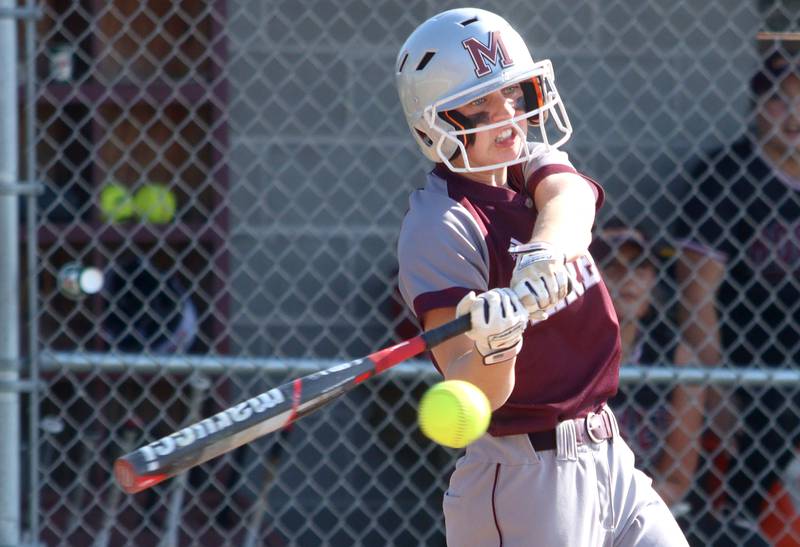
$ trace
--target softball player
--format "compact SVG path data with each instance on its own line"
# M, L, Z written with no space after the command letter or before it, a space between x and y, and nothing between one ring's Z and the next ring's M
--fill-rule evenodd
M413 137L425 156L436 163L423 188L413 192L398 242L401 293L426 330L464 314L471 314L473 330L433 350L434 363L445 378L472 381L487 394L494 411L488 434L469 446L457 465L443 501L449 546L505 546L687 545L682 532L645 475L634 469L632 452L618 435L615 419L605 403L617 390L620 347L618 323L607 291L588 251L596 208L603 203L603 188L576 171L559 147L573 131L555 86L552 65L548 60L534 62L522 38L498 15L472 8L446 11L421 24L401 47L395 69L400 99Z

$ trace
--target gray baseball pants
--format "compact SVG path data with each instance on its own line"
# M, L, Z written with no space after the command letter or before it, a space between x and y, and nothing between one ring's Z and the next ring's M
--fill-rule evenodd
M535 451L527 435L496 437L487 434L467 447L466 452L458 461L443 502L448 547L618 547L689 546L667 506L653 488L651 479L634 467L634 454L618 435L610 441L578 445L573 436L557 432L557 450Z

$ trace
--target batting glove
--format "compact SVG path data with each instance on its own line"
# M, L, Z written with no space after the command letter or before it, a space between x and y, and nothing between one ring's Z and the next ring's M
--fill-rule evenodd
M511 286L522 302L532 319L542 320L547 318L546 311L552 308L570 292L571 288L570 276L566 267L566 256L551 244L546 242L533 242L528 244L512 246L509 251L516 259L516 264L512 275Z
M474 342L476 350L481 354L485 365L489 365L505 361L517 355L522 347L522 335L528 323L529 315L516 294L508 288L497 288L476 296L473 291L463 297L456 307L456 317L469 314L471 318L472 329L466 333Z

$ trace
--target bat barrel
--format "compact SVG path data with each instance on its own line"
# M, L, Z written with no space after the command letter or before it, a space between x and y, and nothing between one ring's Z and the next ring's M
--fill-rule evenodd
M256 396L140 448L117 459L114 464L114 476L121 489L130 494L140 492L184 471L290 424L299 418L314 411L374 375L405 359L412 357L444 341L467 331L470 327L470 317L466 315L394 346L376 352L365 358L334 366L292 381Z
M114 473L119 486L128 493L140 492L179 473L288 425L297 419L315 410L356 385L374 369L375 363L368 359L361 359L320 371L272 389L153 442L117 459L114 465Z

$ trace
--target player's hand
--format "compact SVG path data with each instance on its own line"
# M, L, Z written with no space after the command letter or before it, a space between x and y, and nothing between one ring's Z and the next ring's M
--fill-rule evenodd
M566 267L566 259L565 254L547 242L533 242L522 245L513 246L508 250L516 259L516 264L512 275L511 286L533 319L543 319L547 317L546 312L567 296L571 289L571 281L569 273Z
M495 364L510 359L518 354L522 345L522 335L529 320L529 315L519 298L510 288L496 288L476 296L474 292L467 293L458 304L456 308L456 317L469 314L472 322L472 329L465 334L474 341L476 350L483 356L485 365Z

